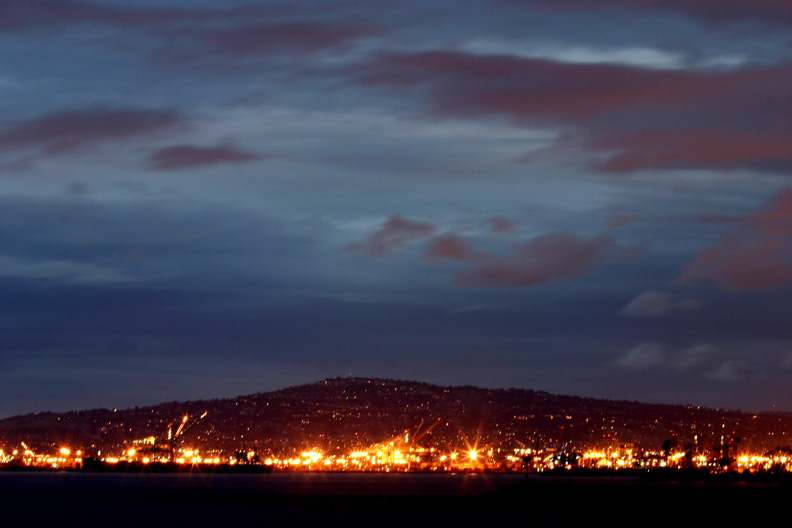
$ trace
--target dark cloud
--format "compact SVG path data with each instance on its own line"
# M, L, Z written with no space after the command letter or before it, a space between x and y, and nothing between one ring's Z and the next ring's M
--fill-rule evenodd
M787 65L763 69L724 71L657 70L607 64L574 64L501 55L482 55L445 51L435 51L411 54L381 54L355 71L361 84L400 87L426 87L433 112L441 116L470 117L500 114L531 125L558 124L571 127L556 146L584 146L608 158L597 166L603 171L627 172L656 167L747 167L762 170L778 171L792 166L792 69Z
M321 6L304 3L249 3L245 5L226 7L220 4L216 7L199 7L145 6L130 2L126 5L120 2L116 3L81 0L3 0L0 4L0 32L20 32L28 30L49 30L81 24L97 24L114 27L139 29L143 25L151 28L180 27L221 27L226 24L244 27L257 20L271 20L276 17L315 16L323 10ZM294 24L294 30L299 32L299 24ZM310 37L316 39L316 34Z
M788 258L788 243L784 240L775 238L765 239L756 239L728 236L723 238L718 246L700 252L695 258L683 271L676 281L680 284L689 284L702 280L712 280L729 289L764 289L792 282L792 266Z
M570 233L558 233L540 236L517 247L517 255L510 257L492 256L478 260L472 267L458 273L454 281L459 286L512 288L517 287L529 287L550 282L574 278L586 275L593 265L606 259L614 245L612 238L608 236L602 236L591 239L583 239Z
M679 284L688 284L703 280L712 280L729 289L745 290L750 289L764 289L786 284L792 282L792 249L789 238L792 234L792 189L783 189L759 211L746 216L737 222L731 232L722 237L718 244L697 254L695 258L683 271L677 279Z
M615 110L633 107L664 106L686 102L715 93L732 85L746 83L753 76L745 73L709 74L684 71L654 70L606 64L574 64L501 55L479 55L447 51L434 51L411 54L381 54L360 69L359 83L404 86L427 84L432 88L432 102L437 113L448 115L504 114L518 119L570 121L589 118Z
M435 228L429 224L408 220L396 215L384 222L381 227L362 242L346 246L344 250L353 251L361 251L370 256L379 256L388 253L412 240L429 237L434 233Z
M766 236L792 236L792 188L787 188L780 191L764 208L757 212L746 217L745 222L753 227Z
M149 6L114 4L77 0L8 0L0 3L0 33L48 32L89 24L117 31L114 35L93 40L94 44L102 42L106 49L132 50L139 46L139 36L144 33L148 41L155 45L154 51L148 53L148 63L171 67L179 64L200 62L206 67L205 59L221 58L227 67L229 58L241 60L256 56L283 55L304 55L342 46L356 39L380 33L382 29L372 24L318 20L317 15L322 9L320 5L254 4L223 8ZM137 40L132 45L130 37Z
M100 107L88 109L57 112L48 114L32 119L9 124L0 130L0 150L8 150L24 148L41 148L45 153L53 154L72 151L91 145L111 141L151 135L184 123L183 117L171 110L115 109Z
M291 22L293 23L248 25L217 31L209 31L195 34L198 39L210 44L224 55L235 57L241 57L276 52L309 53L340 46L352 40L378 33L378 29L367 26L322 24L306 22Z
M677 129L644 131L620 135L607 136L595 141L595 148L605 151L616 150L620 152L600 165L599 169L611 172L630 172L646 168L661 167L740 167L761 170L779 170L792 167L792 128L781 133L746 130L712 129Z
M257 161L265 158L266 156L253 154L228 147L203 147L188 145L179 145L158 150L149 156L149 161L152 167L158 170L173 170L186 169L231 162L235 163Z
M756 19L777 24L792 24L792 5L784 0L759 0L753 1L735 0L599 0L595 2L584 0L566 0L562 2L551 0L495 0L499 3L517 6L525 8L559 12L574 11L608 11L619 9L678 12L708 21L740 21L748 19Z
M77 0L4 0L0 5L0 31L20 31L32 29L49 29L83 23L97 23L118 26L136 26L142 24L158 22L182 22L193 19L209 19L215 12L208 10L197 10L173 8L153 8L137 7L133 8Z
M792 190L756 211L752 201L784 180L754 172L791 168L792 84L787 36L755 22L768 16L769 2L759 0L738 17L734 1L643 1L617 0L519 3L557 12L538 15L479 3L252 2L89 0L0 0L0 32L7 55L0 81L5 119L0 116L0 172L28 171L4 178L0 203L0 313L2 320L0 399L5 412L72 405L115 405L252 392L351 372L425 381L516 386L605 397L767 407L769 397L790 408L788 372L777 367L791 347L788 266L792 259ZM606 178L590 169L616 174L692 167L712 171ZM656 12L663 7L714 19L739 21L739 29ZM255 164L261 175L232 164L265 159L271 148L279 158ZM669 289L669 282L690 262L685 288ZM626 247L647 246L643 258L628 261ZM743 373L743 389L712 380L733 377ZM186 179L160 171L198 168ZM771 371L770 384L751 375L760 368ZM528 166L513 164L526 152L537 153Z

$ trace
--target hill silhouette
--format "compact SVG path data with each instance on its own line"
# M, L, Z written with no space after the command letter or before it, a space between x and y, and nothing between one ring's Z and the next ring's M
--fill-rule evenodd
M734 410L608 400L559 395L524 389L491 389L468 386L442 386L403 380L356 378L335 378L304 385L225 399L172 402L130 409L98 409L56 413L42 412L0 419L0 444L11 447L24 442L36 450L52 450L64 445L80 447L89 452L110 452L129 446L132 440L152 436L164 441L168 424L180 420L184 414L195 416L208 411L207 417L190 432L188 443L204 450L227 451L255 445L263 452L281 455L304 449L319 449L326 453L342 453L388 440L424 424L439 422L424 440L442 448L463 449L468 446L508 449L527 447L565 446L573 448L610 447L629 444L646 449L659 450L665 441L681 446L691 443L696 433L701 448L717 449L722 437L734 447L757 452L791 445L792 413L748 413Z

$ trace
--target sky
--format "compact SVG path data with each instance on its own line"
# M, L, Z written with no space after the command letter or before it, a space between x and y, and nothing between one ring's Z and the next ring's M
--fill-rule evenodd
M143 406L167 401L231 397L347 375L498 388L518 387L569 395L750 410L792 410L792 3L785 0L377 0L259 2L228 0L1 0L0 19L0 417L29 412Z

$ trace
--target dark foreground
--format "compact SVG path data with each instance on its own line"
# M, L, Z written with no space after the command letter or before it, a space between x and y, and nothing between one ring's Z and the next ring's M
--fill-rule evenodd
M8 473L0 473L0 518L5 526L94 527L121 526L254 527L307 526L480 527L503 526L563 526L607 523L611 526L703 526L720 523L724 526L755 526L782 516L792 488L786 484L739 484L652 482L621 478L592 478L536 477L526 482L518 475L398 475L376 474L156 475L53 473Z

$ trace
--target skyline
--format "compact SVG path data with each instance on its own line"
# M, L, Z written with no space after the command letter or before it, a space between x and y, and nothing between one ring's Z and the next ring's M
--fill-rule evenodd
M0 150L0 322L0 417L29 412L143 406L167 401L234 397L347 375L496 388L516 387L586 397L757 410L792 411L792 183L792 7L778 1L607 0L594 7L580 1L284 2L6 0L0 8Z

